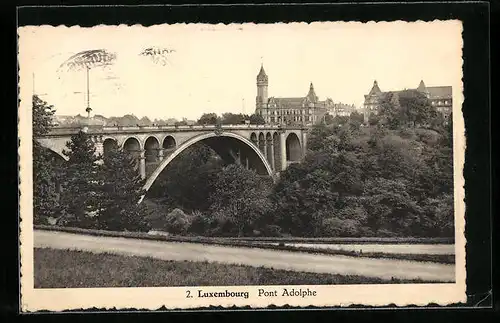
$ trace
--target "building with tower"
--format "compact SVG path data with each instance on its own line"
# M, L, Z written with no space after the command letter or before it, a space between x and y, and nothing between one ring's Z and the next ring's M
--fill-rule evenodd
M452 86L441 86L427 87L422 79L417 88L411 90L416 90L419 92L424 93L429 100L432 106L434 106L438 112L442 113L446 123L452 112ZM398 95L404 90L382 92L378 85L377 81L375 80L369 93L365 95L363 110L365 121L367 121L371 113L377 114L380 101L384 96L390 93L393 93L392 100L398 105Z
M300 97L283 98L279 97L268 97L268 85L269 79L262 64L257 78L256 114L261 115L267 124L294 124L311 125L317 123L322 120L325 114L334 107L333 101L329 98L321 102L315 92L312 81L310 84L309 90L306 96Z

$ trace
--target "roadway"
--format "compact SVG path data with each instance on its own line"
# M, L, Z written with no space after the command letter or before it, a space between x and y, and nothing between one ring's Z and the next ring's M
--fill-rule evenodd
M455 266L448 264L387 259L361 258L336 255L326 255L253 248L232 247L192 243L159 241L112 237L101 237L52 231L34 230L34 248L45 248L79 250L97 253L110 253L124 255L154 258L164 260L187 261L203 261L246 265L259 267L261 266L287 270L348 275L358 275L388 279L394 278L405 279L419 279L430 281L453 282L455 278Z

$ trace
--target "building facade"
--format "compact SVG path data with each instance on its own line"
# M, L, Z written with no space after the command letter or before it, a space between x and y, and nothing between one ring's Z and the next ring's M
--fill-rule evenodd
M354 104L350 104L352 105L342 103L338 102L340 103L331 103L327 108L327 113L333 117L338 116L345 116L347 117L351 115L351 113L356 111L357 110Z
M261 115L267 124L307 125L315 124L321 121L326 113L335 105L331 99L320 101L316 94L312 82L310 85L309 91L306 96L302 97L281 98L279 97L268 97L268 85L269 79L262 65L257 77L256 114Z
M432 106L434 106L438 112L442 113L446 123L452 112L452 86L443 86L427 87L422 79L417 89L413 89L425 94L425 95L429 100ZM370 114L377 114L380 100L388 93L393 93L392 97L396 104L398 100L398 94L403 91L394 91L382 92L379 87L377 81L375 80L369 93L365 95L363 110L365 121L367 121Z

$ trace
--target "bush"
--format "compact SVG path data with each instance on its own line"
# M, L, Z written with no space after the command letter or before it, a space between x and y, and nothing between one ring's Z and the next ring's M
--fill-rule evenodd
M165 228L167 232L177 234L181 233L185 233L190 225L190 220L188 216L180 209L176 208L168 214L165 218Z
M399 132L399 134L402 138L407 139L414 140L416 139L416 135L415 131L411 128L402 128Z
M417 134L418 140L426 144L430 145L434 145L438 143L440 139L441 135L437 132L433 130L425 129L416 129L415 133Z
M358 220L350 219L342 219L335 217L331 217L333 218L328 218L323 220L322 227L322 235L330 237L355 237L359 235L359 229L361 226Z
M207 219L209 226L207 231L205 235L210 236L234 236L238 235L238 229L236 224L229 218L226 215L223 210L218 210L211 214Z
M165 218L166 216L164 208L158 201L150 200L145 200L141 203L145 209L146 214L145 219L151 229L155 230L159 230L161 231L165 229Z
M205 215L198 211L194 211L191 216L191 221L187 231L190 233L198 235L207 235L210 229L211 222L209 218Z
M276 225L266 225L260 230L261 236L273 237L277 237L282 236L282 229L280 226Z

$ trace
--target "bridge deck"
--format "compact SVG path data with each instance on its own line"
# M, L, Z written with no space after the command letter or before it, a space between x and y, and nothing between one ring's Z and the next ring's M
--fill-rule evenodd
M213 131L217 129L226 130L253 130L257 131L262 130L301 130L306 129L306 126L292 126L270 125L253 125L240 124L236 125L223 125L219 126L213 125L197 125L179 126L169 125L147 126L109 126L95 125L72 127L53 127L46 136L70 135L78 133L80 130L84 129L87 133L94 134L106 134L110 133L114 134L123 133L134 133L169 132L196 131Z

